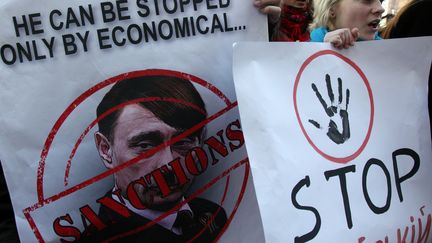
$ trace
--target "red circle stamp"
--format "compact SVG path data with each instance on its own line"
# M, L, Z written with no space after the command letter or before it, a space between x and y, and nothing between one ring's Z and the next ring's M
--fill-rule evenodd
M326 159L336 163L340 163L344 164L349 162L359 156L366 146L369 140L371 133L373 125L374 117L374 101L372 91L369 82L367 78L363 72L353 61L346 57L334 51L327 50L317 52L309 57L305 61L302 65L296 77L294 85L293 98L294 106L296 114L297 119L301 129L308 142L313 148L316 152ZM300 81L305 70L312 62L318 58L322 57L327 55L335 57L343 62L353 69L359 75L365 86L367 91L368 99L370 107L370 111L366 133L363 140L358 147L359 148L354 149L354 152L348 155L342 156L337 156L331 155L318 146L308 133L300 114L298 104L298 89ZM315 123L318 128L319 124L315 122L310 120L309 122ZM317 88L313 87L314 91L318 93ZM347 94L349 100L349 90ZM317 95L322 99L320 94ZM348 100L347 105L348 107Z
M135 209L142 209L146 207L153 207L157 209L166 208L162 214L145 224L122 231L104 238L107 242L138 234L161 222L171 214L187 205L194 211L194 203L199 195L208 190L218 182L225 179L224 190L212 213L198 219L205 222L201 229L188 236L188 241L200 240L210 229L214 234L212 240L217 240L223 233L231 222L242 199L248 182L249 164L246 154L240 161L229 166L220 174L208 180L206 184L183 200L179 200L193 179L218 162L215 154L224 157L242 147L244 142L238 118L222 130L227 141L214 136L202 138L203 127L225 114L237 106L237 102L232 102L219 90L211 84L193 75L169 70L158 70L154 69L125 73L104 81L87 90L68 106L51 129L42 151L38 170L37 183L38 202L23 211L38 240L43 243L44 239L31 214L35 211L83 189L109 176L113 176L115 180L115 191L120 191L118 199L122 201L125 196ZM84 101L100 90L111 85L114 85L99 105L97 118L90 123L77 139L66 163L64 184L67 185L74 156L84 139L95 126L99 125L99 132L94 135L98 152L108 170L52 196L47 197L43 190L46 162L54 139L71 113ZM232 210L221 225L216 225L229 190L231 173L244 167L243 181ZM145 95L138 92L125 101L123 92L132 93L143 85L137 80L144 77L159 77L172 80L166 87L159 87L163 93L145 91ZM191 83L209 90L226 106L214 114L207 114L202 99ZM118 207L123 207L110 199L100 198L99 201L109 202ZM157 80L152 84L146 86L147 91L161 82ZM127 86L125 80L136 82L134 88ZM95 224L98 230L107 228L106 224ZM130 176L132 171L141 171L137 176ZM112 103L112 97L117 97L118 101ZM191 117L196 121L186 122ZM182 84L180 80L187 80L186 84ZM203 144L207 146L207 150L202 149ZM103 101L108 105L103 109ZM161 158L168 162L161 163ZM123 215L130 215L125 210Z

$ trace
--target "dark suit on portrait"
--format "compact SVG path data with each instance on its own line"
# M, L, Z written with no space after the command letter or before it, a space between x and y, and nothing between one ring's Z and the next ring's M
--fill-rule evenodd
M129 243L140 242L158 243L185 242L196 236L199 232L203 232L192 242L213 242L221 232L225 225L227 220L226 214L224 209L218 205L205 199L200 198L196 198L187 203L192 211L194 216L184 221L185 226L179 226L183 231L183 235L178 235L167 229L157 224L155 224L146 229L113 242L125 242ZM99 231L90 226L83 235L79 242L99 242L119 234L130 231L145 225L152 221L129 210L131 216L127 218L123 217L109 208L101 205L98 216L105 223L115 222L104 229ZM180 221L178 216L176 222Z

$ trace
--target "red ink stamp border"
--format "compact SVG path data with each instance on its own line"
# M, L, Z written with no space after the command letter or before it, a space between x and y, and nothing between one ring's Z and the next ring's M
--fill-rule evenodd
M313 148L316 152L326 159L331 161L337 163L345 164L351 161L360 155L366 146L369 140L373 126L374 118L374 101L371 87L367 78L363 72L353 61L339 53L331 50L322 50L324 51L319 51L308 57L302 65L296 77L294 85L293 97L294 105L295 110L297 119L302 131L308 142ZM323 151L318 148L314 143L307 133L300 118L297 103L297 91L298 85L300 81L301 76L306 67L315 59L324 55L333 55L339 58L354 68L361 77L366 87L369 97L370 104L371 108L370 115L369 126L364 140L358 149L352 154L348 156L344 157L335 157L327 154Z
M144 157L148 156L169 145L189 135L237 106L237 102L232 102L217 88L204 80L192 75L172 70L154 69L147 70L135 71L118 75L101 82L90 88L73 101L60 116L49 133L42 150L38 169L37 170L37 179L36 184L38 201L33 205L23 210L23 212L31 228L39 242L45 242L31 214L34 211L84 188L138 161ZM119 166L100 174L77 185L50 197L45 197L43 189L43 178L45 170L45 163L52 143L59 129L76 107L89 97L101 89L117 82L130 78L145 76L150 76L157 75L177 77L183 78L199 85L209 90L221 99L226 106L225 108L219 111L167 143L156 147L125 163L124 166ZM227 179L221 203L225 200L225 198L229 183L229 173L243 165L245 166L245 174L240 192L234 208L225 225L217 237L218 240L229 225L237 210L243 198L246 188L250 170L248 158L245 158L232 166L191 195L184 203L186 203L205 191L217 182L227 176ZM66 168L65 175L65 184L67 184L68 169L73 156L80 142L97 119L86 128L79 138L69 157ZM134 229L129 232L125 232L123 237L143 230L150 226L145 226L144 229ZM173 211L182 205L178 205L169 211ZM117 237L121 238L123 235L118 235ZM163 214L159 220L163 219ZM154 223L158 221L149 223Z

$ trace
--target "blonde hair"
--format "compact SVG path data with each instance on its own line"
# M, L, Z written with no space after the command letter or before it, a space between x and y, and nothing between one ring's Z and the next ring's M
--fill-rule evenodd
M341 0L314 0L314 9L313 20L311 24L309 25L309 29L312 30L319 27L323 27L334 28L333 23L331 23L330 16L331 9L335 7Z

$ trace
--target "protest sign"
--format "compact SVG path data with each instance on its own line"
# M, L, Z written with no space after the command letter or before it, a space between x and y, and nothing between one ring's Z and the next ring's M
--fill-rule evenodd
M232 42L246 40L266 40L266 19L247 2L226 0L209 1L195 0L44 1L3 1L0 8L0 55L0 111L1 115L0 142L0 157L13 203L21 242L120 241L159 242L184 241L209 242L217 240L222 242L263 241L263 232L243 138L232 80Z
M267 242L431 242L432 176L431 140L427 109L428 79L432 53L432 38L423 38L382 41L358 42L347 50L335 50L327 43L238 43L234 49L234 78L244 134L250 160Z

